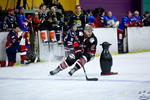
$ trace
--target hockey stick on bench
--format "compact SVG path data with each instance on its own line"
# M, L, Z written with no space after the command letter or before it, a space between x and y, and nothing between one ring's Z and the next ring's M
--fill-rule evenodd
M83 70L87 81L98 81L98 78L88 78L84 67L83 65Z

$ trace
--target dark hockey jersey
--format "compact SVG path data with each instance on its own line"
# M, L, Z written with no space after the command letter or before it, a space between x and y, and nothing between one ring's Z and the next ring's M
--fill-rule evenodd
M92 33L91 37L88 38L83 35L79 34L80 35L76 36L75 41L73 46L75 51L75 53L79 51L81 51L83 53L88 53L94 55L95 55L96 51L97 41L97 39L93 33Z
M64 45L66 49L73 49L73 46L76 35L76 31L75 33L74 31L70 29L71 30L68 30L66 35L64 39Z
M58 12L54 13L50 11L50 13L49 11L47 17L48 21L55 23L56 24L60 24L58 23L63 22L63 18L62 14L61 14Z
M73 14L70 19L69 24L70 27L73 23L76 24L76 25L78 29L79 30L83 30L85 26L86 23L88 23L88 20L86 16L82 13L78 14L80 15L76 14Z
M8 15L4 18L3 29L7 29L10 28L10 29L14 28L14 26L16 23L16 18L17 17Z
M97 16L96 23L96 27L105 27L106 26L106 22L104 18L104 16Z

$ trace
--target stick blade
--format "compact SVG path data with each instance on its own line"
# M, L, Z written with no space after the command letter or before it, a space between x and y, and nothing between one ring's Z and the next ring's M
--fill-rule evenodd
M98 81L98 78L86 78L87 81Z

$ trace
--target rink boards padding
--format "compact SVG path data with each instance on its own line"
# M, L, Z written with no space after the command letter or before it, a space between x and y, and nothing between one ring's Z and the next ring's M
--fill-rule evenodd
M149 51L150 49L150 44L149 39L150 41L150 27L132 27L127 29L128 38L128 42L127 43L129 52L135 52L135 53L139 51L143 52L145 51ZM102 42L106 41L112 44L110 48L111 55L112 54L117 54L118 52L117 34L117 28L95 28L94 31L94 33L97 38L98 42L96 55L100 55L102 51L102 47L98 44L104 43ZM59 45L56 43L43 43L43 42L40 36L40 30L38 33L39 43L40 59L45 61L48 60L55 60L56 58L60 58L62 59L64 55L64 49L63 45ZM7 39L8 32L0 32L0 61L3 60L7 60L6 52L5 48L5 44ZM20 60L20 57L18 53L17 55L17 62L21 61ZM45 30L47 33L49 32Z
M127 27L128 41L128 51L132 53L135 52L136 53L137 52L141 52L150 51L150 27L129 27L128 29Z
M97 46L96 54L98 55L101 54L102 50L102 46L99 45L106 41L110 43L111 44L113 45L111 45L109 50L111 54L115 54L118 53L118 49L117 36L117 28L95 28L93 33L94 33L97 38L98 41Z

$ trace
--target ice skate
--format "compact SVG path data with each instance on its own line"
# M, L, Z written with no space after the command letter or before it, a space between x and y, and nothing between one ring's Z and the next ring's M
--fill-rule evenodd
M21 64L26 64L24 65L29 64L30 64L31 61L29 60L23 60L22 59Z
M59 65L55 70L50 71L50 75L54 75L58 73L62 70Z
M75 67L69 71L68 73L71 77L78 69L79 68Z

